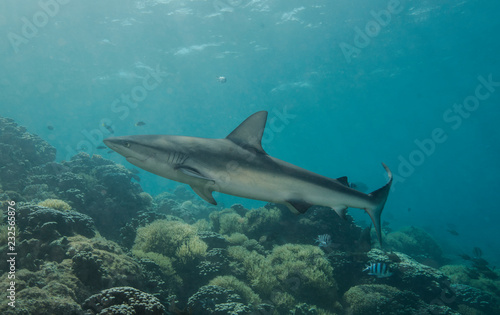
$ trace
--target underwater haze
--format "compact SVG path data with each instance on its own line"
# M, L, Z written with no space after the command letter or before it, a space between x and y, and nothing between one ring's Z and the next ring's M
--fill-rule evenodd
M0 115L12 119L57 149L56 162L67 161L80 152L102 156L131 169L136 167L104 146L102 140L108 137L147 134L181 135L223 139L246 118L257 111L268 110L269 116L261 146L269 155L331 178L345 176L366 194L386 184L387 176L381 161L393 171L394 180L381 220L393 230L414 226L426 231L434 238L452 262L467 264L458 255L474 255L473 248L482 250L475 255L488 261L491 267L500 266L499 210L500 172L500 19L500 2L495 0L418 0L338 0L205 0L115 0L103 1L51 0L29 1L3 0L0 4ZM175 190L179 184L139 169L140 187L152 196ZM262 207L266 203L214 193L220 209L239 203L248 209ZM361 227L370 226L371 220L362 210L351 208L347 211Z

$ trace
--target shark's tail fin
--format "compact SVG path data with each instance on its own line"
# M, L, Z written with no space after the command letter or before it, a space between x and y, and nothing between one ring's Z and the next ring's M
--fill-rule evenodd
M385 205L387 197L389 193L393 178L392 173L388 167L382 162L383 167L384 167L388 174L389 179L387 183L382 187L376 190L369 194L373 198L375 206L365 209L370 216L374 225L380 245L382 245L381 224L381 214Z

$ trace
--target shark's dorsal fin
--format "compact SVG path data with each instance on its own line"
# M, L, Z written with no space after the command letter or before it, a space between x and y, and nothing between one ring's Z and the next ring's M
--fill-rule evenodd
M344 176L337 178L337 182L338 181L342 184L348 187L350 187L350 185L349 185L347 176Z
M242 147L246 149L252 149L259 153L266 154L261 145L261 142L265 127L267 119L268 111L260 111L255 113L249 117L244 121L225 138L229 140Z

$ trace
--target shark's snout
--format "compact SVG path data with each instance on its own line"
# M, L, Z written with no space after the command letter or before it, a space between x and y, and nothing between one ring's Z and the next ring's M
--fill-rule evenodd
M112 138L107 138L109 139L104 139L103 142L105 145L112 149L113 145L113 143Z

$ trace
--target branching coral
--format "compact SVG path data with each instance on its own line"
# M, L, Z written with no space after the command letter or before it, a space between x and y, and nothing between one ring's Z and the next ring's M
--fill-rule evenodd
M336 283L333 277L333 270L321 250L315 246L309 245L303 245L288 244L276 247L267 255L259 254L255 250L251 251L242 246L233 246L228 248L228 254L240 264L252 286L260 295L267 297L272 297L279 293L285 297L282 293L287 292L298 298L317 304L325 303L324 301L330 300L333 301L336 295L337 288Z
M205 256L208 248L207 244L201 240L198 236L196 236L191 238L187 241L182 244L176 251L176 255L178 259L184 263L191 262L193 259Z
M157 220L150 224L137 230L137 234L133 251L140 251L144 253L148 253L152 252L181 261L182 263L186 263L198 258L205 256L207 248L207 244L199 238L196 233L197 231L195 227L179 221Z
M61 211L68 211L72 209L70 205L64 201L63 200L55 199L47 199L37 204L40 206L46 207Z
M218 276L210 281L208 285L214 285L233 290L237 293L244 299L246 304L257 304L261 303L260 297L247 285L242 281L238 280L235 276Z
M223 234L243 233L249 235L250 237L258 235L262 233L264 229L269 230L270 226L279 222L281 218L281 211L277 208L270 208L272 209L263 208L253 209L245 213L244 216L240 214L231 208L216 212L212 212L210 215L210 219L214 228L218 233Z

